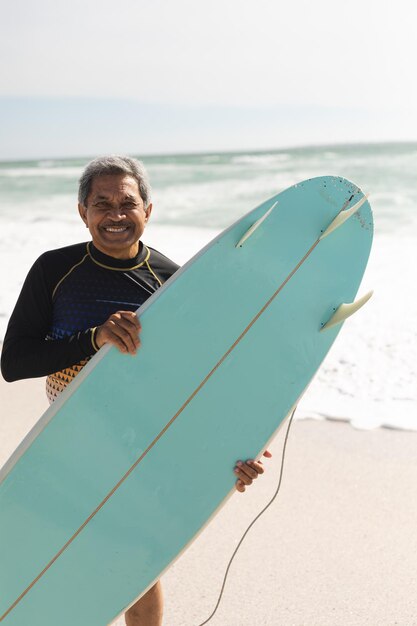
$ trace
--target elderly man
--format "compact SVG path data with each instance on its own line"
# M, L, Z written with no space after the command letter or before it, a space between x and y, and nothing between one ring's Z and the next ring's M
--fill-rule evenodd
M3 376L9 382L25 378L47 376L46 387L48 398L52 402L92 356L106 343L112 344L125 354L135 355L140 345L140 323L134 311L179 268L176 264L140 240L151 214L150 188L145 170L139 161L127 157L111 156L96 159L89 163L81 176L79 188L79 213L91 235L92 241L46 252L37 260L29 272L10 320L4 342L1 363ZM159 582L128 610L125 617L127 626L161 626L163 603L161 587ZM242 493L263 470L262 463L252 460L244 462L238 461L234 469L237 478L236 487Z

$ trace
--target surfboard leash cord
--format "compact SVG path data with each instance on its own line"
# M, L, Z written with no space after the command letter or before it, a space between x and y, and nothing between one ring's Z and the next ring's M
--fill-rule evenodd
M289 434L297 406L293 410L289 418L284 440L282 452L281 461L278 484L276 489L272 497L260 512L256 516L248 526L243 534L230 558L226 568L220 592L214 609L208 618L197 626L205 626L215 615L219 607L224 591L230 569L236 555L249 532L254 525L272 504L278 495L281 487L282 482L286 451Z

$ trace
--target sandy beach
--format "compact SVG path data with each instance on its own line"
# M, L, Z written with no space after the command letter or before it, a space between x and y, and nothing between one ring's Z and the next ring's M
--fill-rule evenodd
M383 429L359 431L342 422L301 420L294 422L289 438L282 488L277 500L251 531L236 558L231 570L222 603L211 624L229 626L263 625L272 626L389 626L393 625L410 626L417 624L417 596L415 592L415 580L417 572L417 536L415 529L417 466L417 433ZM274 455L268 463L266 475L244 495L236 494L188 550L163 577L166 602L165 625L170 626L197 626L207 618L215 605L227 562L245 528L274 492L278 481L284 432L282 429L270 448ZM10 454L47 406L42 379L7 384L1 379L0 465L4 463ZM119 618L113 626L123 626L124 620Z

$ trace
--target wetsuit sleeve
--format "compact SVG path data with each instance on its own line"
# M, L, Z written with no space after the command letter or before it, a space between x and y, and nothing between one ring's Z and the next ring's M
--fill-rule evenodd
M4 378L8 383L21 379L45 376L59 370L66 368L95 353L92 338L92 328L66 338L52 341L46 340L47 333L51 325L52 315L52 287L47 280L41 256L32 267L25 281L9 323L4 341L1 359L1 370Z

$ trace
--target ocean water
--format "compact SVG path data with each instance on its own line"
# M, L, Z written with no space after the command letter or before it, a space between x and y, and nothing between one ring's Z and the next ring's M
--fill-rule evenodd
M374 288L375 293L369 304L347 323L299 406L298 416L347 420L357 428L389 427L417 430L417 221L417 144L362 145L301 148L275 151L140 157L149 171L153 192L153 215L143 240L182 264L224 228L265 199L301 180L320 175L338 175L351 179L369 194L375 220L375 239L370 261L360 293ZM32 263L43 251L88 239L88 234L77 213L77 180L88 159L56 159L33 161L0 163L0 267L2 288L0 292L0 340L4 335L8 320L23 281Z

